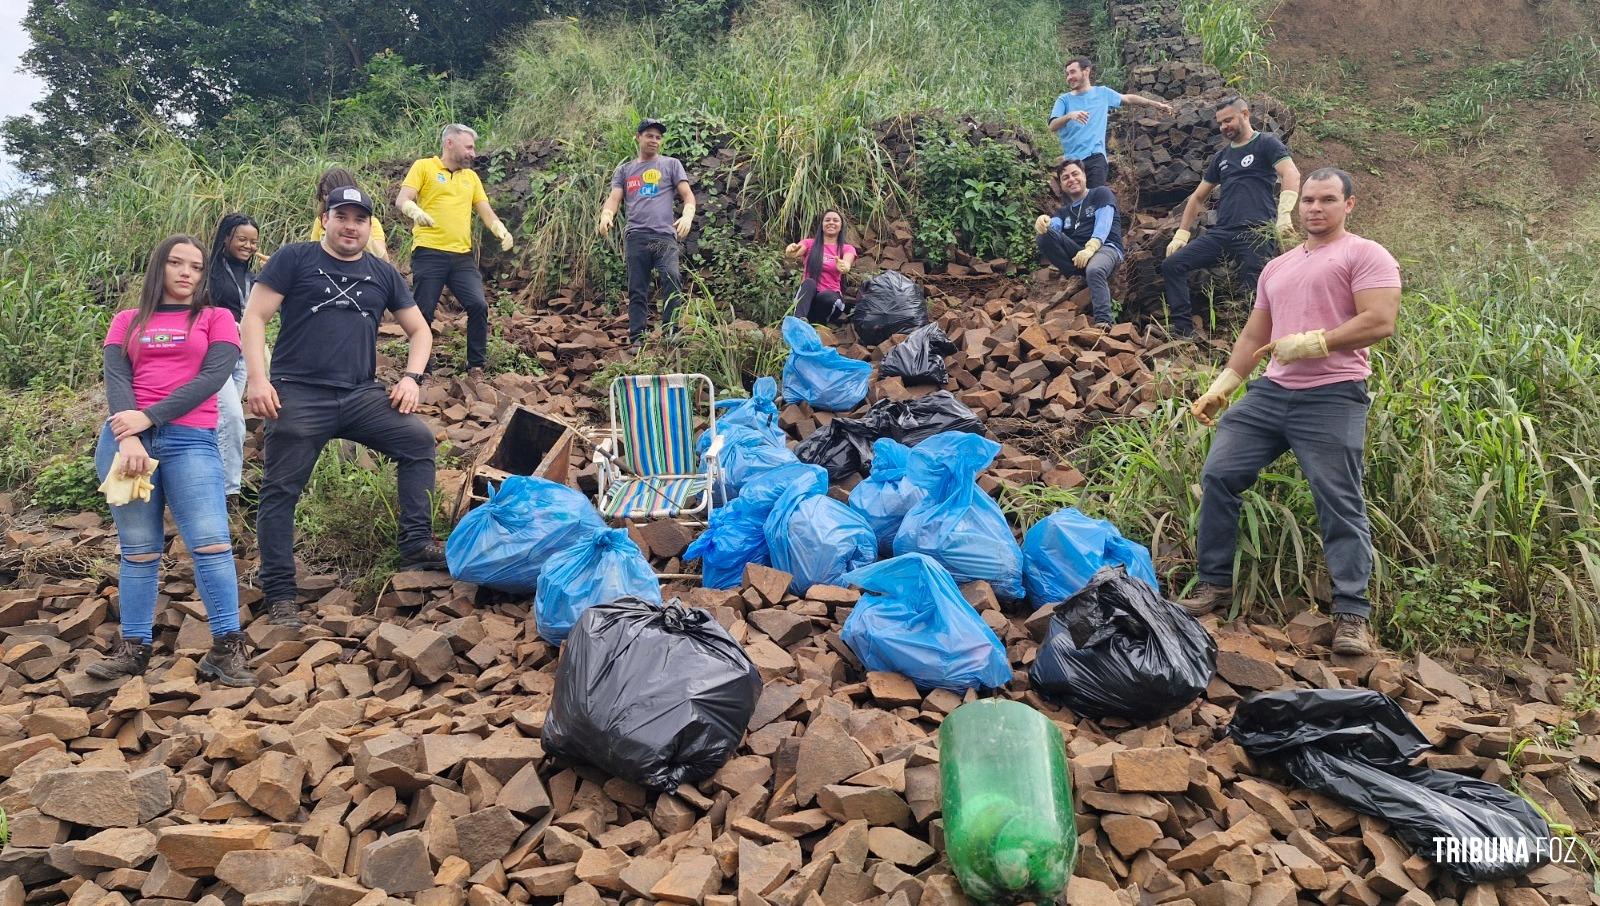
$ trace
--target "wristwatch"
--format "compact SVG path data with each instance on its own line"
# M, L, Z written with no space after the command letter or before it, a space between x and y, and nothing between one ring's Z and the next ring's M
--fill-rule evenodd
M426 373L406 372L402 376L411 378L419 387L427 381L429 375Z

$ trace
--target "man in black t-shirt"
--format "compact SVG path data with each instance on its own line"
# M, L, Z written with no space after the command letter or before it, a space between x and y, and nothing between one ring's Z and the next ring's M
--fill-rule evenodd
M1286 147L1275 135L1257 132L1251 127L1249 106L1241 97L1224 99L1214 115L1228 144L1213 156L1199 185L1187 200L1175 238L1168 244L1162 270L1171 329L1176 336L1191 336L1194 331L1188 278L1192 270L1213 266L1225 256L1233 258L1239 269L1239 280L1253 292L1263 267L1277 252L1279 242L1293 232L1291 213L1297 203L1300 174ZM1191 231L1210 193L1218 186L1222 188L1215 225L1190 243Z
M399 544L406 568L444 568L443 546L433 537L431 495L435 481L435 444L432 432L415 413L433 336L397 269L364 251L371 234L371 199L354 186L332 190L322 220L325 233L320 242L295 243L279 249L258 276L241 324L247 371L247 403L251 413L267 419L257 533L261 559L260 576L270 623L297 628L301 625L293 553L294 514L299 498L327 441L337 438L351 439L395 460L398 468ZM377 331L385 312L391 312L408 337L409 351L405 376L387 391L375 381ZM281 313L281 322L268 380L265 338L267 323Z
M1062 205L1051 218L1040 214L1035 223L1039 252L1064 275L1083 274L1090 291L1095 326L1110 328L1113 316L1109 279L1123 258L1123 251L1117 200L1111 189L1101 186L1091 189L1087 187L1087 171L1082 161L1069 160L1061 164L1058 172L1065 197Z

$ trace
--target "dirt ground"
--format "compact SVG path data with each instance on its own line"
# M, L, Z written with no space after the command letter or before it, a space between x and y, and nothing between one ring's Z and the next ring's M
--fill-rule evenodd
M1560 240L1571 238L1600 191L1600 105L1530 98L1491 114L1485 141L1440 151L1423 149L1415 136L1382 129L1324 129L1301 129L1294 149L1302 167L1331 164L1346 167L1357 177L1362 205L1356 220L1389 237L1446 242L1466 232L1493 239L1509 231ZM1465 77L1463 70L1495 61L1524 58L1546 43L1577 35L1600 36L1600 6L1584 0L1471 0L1393 3L1376 0L1285 0L1272 12L1271 83L1287 92L1312 87L1384 114L1426 100ZM1361 119L1348 110L1336 109L1326 115L1331 122Z

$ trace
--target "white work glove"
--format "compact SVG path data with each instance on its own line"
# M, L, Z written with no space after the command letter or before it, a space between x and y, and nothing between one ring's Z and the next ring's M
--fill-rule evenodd
M1210 427L1215 425L1215 420L1231 402L1231 396L1245 380L1233 370L1225 368L1214 380L1208 389L1191 404L1190 410L1192 415L1203 424Z
M399 205L401 212L410 217L416 226L425 227L433 227L435 223L434 219L424 211L414 199L408 199Z
M1287 335L1262 347L1255 352L1256 356L1272 355L1282 365L1305 359L1326 357L1329 353L1324 329L1315 330Z
M1166 249L1166 256L1171 256L1188 244L1192 233L1188 230L1180 229L1175 232L1174 238L1169 243Z
M131 475L123 471L123 454L119 451L116 455L106 478L97 489L105 495L108 505L115 506L126 505L136 500L148 502L153 491L152 477L158 464L158 460L147 458L145 470Z
M1102 246L1102 240L1091 238L1080 252L1075 255L1073 261L1074 266L1080 270L1086 269L1089 263L1095 254Z
M490 227L490 232L500 240L502 251L508 251L512 249L514 244L513 236L503 223L497 220Z
M1293 190L1285 190L1280 193L1278 200L1275 230L1280 241L1286 244L1295 234L1292 219L1292 212L1297 204L1298 194Z

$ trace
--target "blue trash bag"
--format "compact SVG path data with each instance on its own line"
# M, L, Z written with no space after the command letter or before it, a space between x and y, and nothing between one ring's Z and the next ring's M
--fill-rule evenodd
M893 540L907 512L925 496L925 492L905 477L911 448L889 438L880 438L872 444L873 456L870 475L850 492L848 505L864 515L874 531L881 555L892 555Z
M976 478L1001 450L999 443L979 435L949 431L925 440L910 452L906 478L927 495L906 513L892 545L895 554L924 553L948 569L957 583L986 580L999 598L1018 601L1024 597L1022 552L999 506L976 484Z
M686 561L700 560L703 587L720 589L739 587L747 564L771 565L764 529L765 522L779 498L792 487L804 486L819 494L827 493L827 474L822 468L795 463L766 471L745 484L742 495L725 506L713 511L707 528L686 549L683 556Z
M552 557L540 577L535 604L535 619L539 635L550 643L560 645L585 610L594 605L607 604L629 596L657 604L662 603L659 582L648 561L624 528L605 530Z
M1149 550L1126 539L1112 523L1089 517L1071 507L1056 512L1032 527L1023 539L1024 580L1029 600L1037 606L1064 601L1078 595L1100 569L1107 566L1124 566L1131 577L1144 581L1159 595L1160 591Z
M1009 683L1013 676L1003 644L963 596L946 568L925 555L911 553L862 568L843 576L843 582L862 588L865 593L851 611L842 628L841 638L869 670L898 672L911 679L921 689L943 688L962 693L970 688L999 688Z
M725 487L729 498L737 497L744 485L771 469L800 462L784 442L774 443L758 429L746 426L736 426L721 432L722 440L719 460L722 465Z
M790 590L801 595L814 584L838 585L847 572L877 560L877 540L866 518L848 506L810 487L796 486L785 491L763 525L773 567L791 574Z
M541 570L552 555L577 544L587 536L606 530L606 525L590 502L577 490L540 478L513 475L496 488L491 487L490 500L464 515L446 540L446 560L451 577L513 594L531 595L536 591Z
M859 405L866 397L872 369L871 363L845 357L832 347L824 346L815 328L801 319L789 316L782 321L782 334L791 351L783 369L783 394L787 404L806 402L815 410L847 412Z
M768 375L757 379L748 399L729 399L716 402L718 433L725 433L737 427L752 428L776 445L783 446L787 444L787 436L779 424L779 409L776 402L777 392L776 380ZM703 457L709 448L711 441L710 432L703 432L697 442L697 452Z

